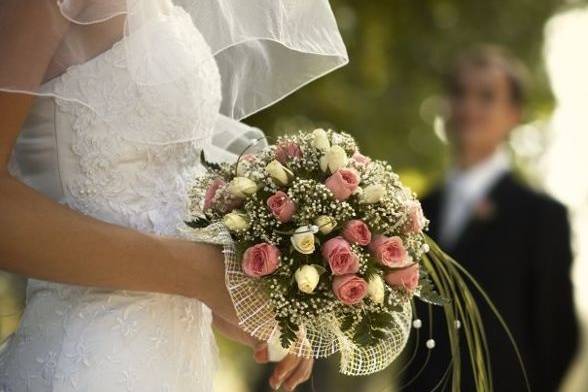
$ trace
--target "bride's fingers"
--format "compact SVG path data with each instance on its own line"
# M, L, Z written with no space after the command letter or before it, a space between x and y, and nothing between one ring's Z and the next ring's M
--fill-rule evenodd
M303 358L293 355L289 354L281 361L277 364L269 380L270 385L274 390L278 390L284 382L296 369L302 360Z
M284 389L289 392L294 390L297 386L307 381L311 377L313 365L315 360L311 358L310 359L304 358L300 363L294 371L287 379L284 383Z
M256 362L261 364L266 363L267 363L269 359L269 355L268 351L267 344L266 342L259 342L254 348L254 358Z

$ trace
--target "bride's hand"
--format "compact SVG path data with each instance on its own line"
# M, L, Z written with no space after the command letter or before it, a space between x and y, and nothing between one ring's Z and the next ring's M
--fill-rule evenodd
M312 371L314 360L290 355L288 355L276 365L269 381L271 387L276 390L283 386L286 391L293 391L296 387L309 379ZM213 325L224 335L230 339L242 343L254 349L254 359L259 363L265 363L269 362L267 343L259 341L245 332L236 325L229 322L213 313Z
M270 386L277 391L281 386L286 391L293 391L299 385L309 380L311 375L314 362L314 358L306 358L300 357L290 354L283 358L275 367L269 382ZM256 345L254 349L254 358L259 363L268 363L268 352L267 343L263 342Z

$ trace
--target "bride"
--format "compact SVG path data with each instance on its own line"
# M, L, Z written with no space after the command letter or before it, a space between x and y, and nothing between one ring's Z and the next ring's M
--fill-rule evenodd
M268 106L307 83L346 63L348 58L327 0L0 0L0 268L29 277L26 308L19 328L0 351L0 391L211 391L217 355L210 324L232 338L255 347L256 360L266 360L267 349L239 330L232 304L224 285L223 256L218 246L188 241L180 229L186 210L186 180L203 170L196 162L202 148L211 159L231 159L261 134L238 121ZM290 390L309 377L313 361L288 356L277 365L269 384Z

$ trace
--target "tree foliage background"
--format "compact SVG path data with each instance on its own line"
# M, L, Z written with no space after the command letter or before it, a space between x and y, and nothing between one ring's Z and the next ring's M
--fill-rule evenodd
M529 87L525 121L545 120L550 117L555 103L550 90L543 60L544 28L550 17L569 8L585 5L588 1L541 0L330 0L350 56L348 65L306 86L269 109L255 115L244 121L264 130L270 137L293 131L321 126L347 131L356 137L364 153L390 161L407 185L421 195L441 176L448 162L445 145L434 130L435 117L443 114L443 96L442 81L449 65L458 53L476 44L494 44L502 46L523 61L529 72ZM225 351L250 373L256 367L251 367L249 355L230 345L223 345ZM329 377L336 377L339 391L363 390L356 381L341 380L332 369ZM385 390L388 378L384 377L384 383L372 390Z
M446 161L443 144L433 131L435 116L442 114L442 77L456 54L473 44L490 43L503 46L522 60L529 68L531 87L526 118L533 119L549 116L553 104L542 60L543 29L548 18L558 11L582 3L557 0L418 0L414 1L400 0L332 0L332 4L350 56L350 63L345 67L332 73L305 87L271 108L245 121L262 128L270 136L318 125L347 131L357 138L364 152L378 158L389 160L413 189L420 193L440 174Z

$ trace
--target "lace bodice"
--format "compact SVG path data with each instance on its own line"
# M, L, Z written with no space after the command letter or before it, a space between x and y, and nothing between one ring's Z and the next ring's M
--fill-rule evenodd
M208 143L217 119L220 103L220 78L215 61L204 39L199 34L197 40L186 40L193 45L179 53L193 56L195 63L194 72L189 73L163 86L138 86L131 77L125 63L125 47L120 41L109 50L84 64L71 67L61 76L50 82L56 94L71 96L90 105L92 109L75 101L55 100L54 112L50 116L34 113L33 117L44 118L43 131L54 132L55 165L59 170L59 178L45 179L41 185L58 182L52 188L62 188L63 201L73 208L96 218L150 232L172 234L183 211L185 180L190 171L196 170L198 149ZM165 25L184 22L198 35L187 16L178 8L155 27L160 35L166 35ZM19 156L22 147L17 144L13 169L17 174L19 163L34 160L38 150L49 146L39 146L28 156ZM39 189L34 178L29 177L22 180ZM20 141L26 143L27 131L26 125ZM38 106L36 110L52 110L46 105ZM170 34L167 40L181 38Z
M198 171L198 150L207 145L218 117L220 102L220 76L210 49L181 9L177 8L155 27L168 43L182 48L178 55L194 57L195 70L158 88L134 83L124 61L126 47L121 43L88 62L74 66L45 86L60 95L64 91L91 106L60 99L38 99L17 141L11 160L10 170L14 176L53 199L94 218L156 234L176 235L185 215L187 180ZM210 391L215 363L214 345L210 326L210 310L196 300L169 295L102 290L29 280L26 311L19 329L0 356L0 391ZM165 29L182 23L198 38L186 40Z

